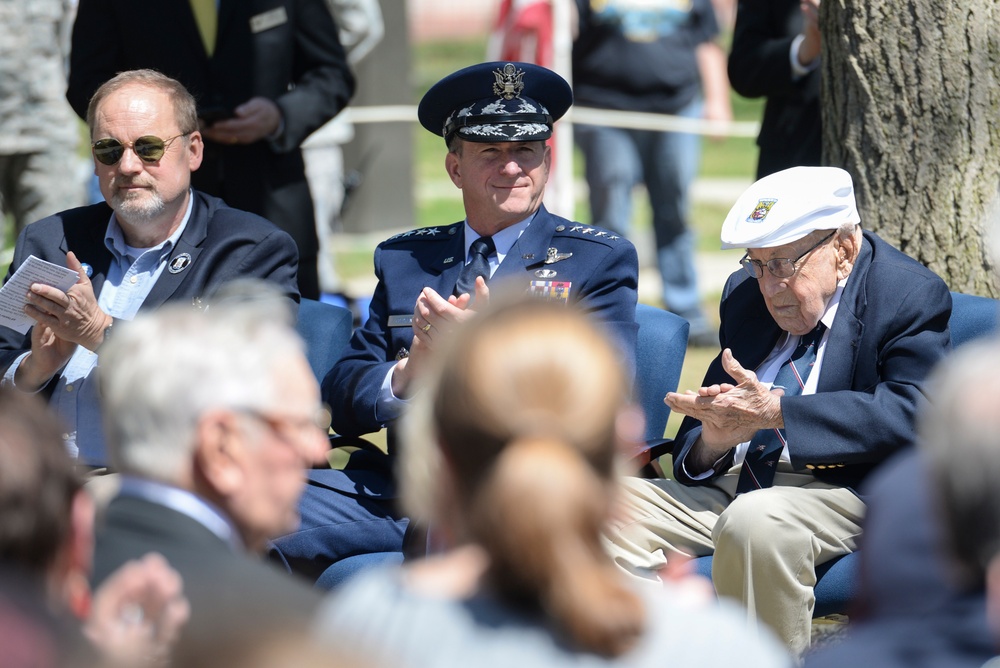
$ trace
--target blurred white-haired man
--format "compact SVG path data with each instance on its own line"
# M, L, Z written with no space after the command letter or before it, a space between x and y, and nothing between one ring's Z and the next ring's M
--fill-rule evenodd
M304 485L304 469L322 456L327 443L328 412L320 405L319 388L304 356L302 344L284 318L274 316L280 304L265 299L249 303L217 304L204 311L168 306L124 325L102 350L102 401L111 458L122 477L120 493L110 502L97 531L95 578L98 582L123 561L152 550L160 552L183 577L191 605L190 631L208 642L215 633L243 629L250 633L294 628L310 615L318 599L312 591L257 559L269 539L298 527L297 503Z

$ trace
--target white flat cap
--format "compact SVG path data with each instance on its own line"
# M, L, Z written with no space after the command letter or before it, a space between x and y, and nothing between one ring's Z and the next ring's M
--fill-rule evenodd
M848 172L836 167L794 167L767 176L755 182L742 194L728 214L721 230L722 249L747 248L771 248L791 243L816 230L835 229L846 223L860 223L855 198L852 178Z

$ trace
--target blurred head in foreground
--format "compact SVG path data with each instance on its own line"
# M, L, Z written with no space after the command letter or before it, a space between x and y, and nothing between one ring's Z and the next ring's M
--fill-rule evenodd
M287 322L284 307L275 299L220 301L204 312L171 304L125 324L102 350L102 400L112 462L124 474L150 479L188 490L220 509L234 525L250 551L262 550L268 539L294 530L298 524L297 502L306 482L302 470L321 458L327 446L328 412L321 407L318 384L304 355L302 342Z
M996 630L1000 636L1000 409L1000 340L994 338L970 343L953 352L930 379L932 401L919 420L920 446L927 455L936 497L943 517L947 542L957 565L960 585L968 589L981 589L985 584L993 593Z
M503 304L462 325L406 419L402 467L403 496L411 516L430 518L433 528L446 532L454 543L479 545L488 560L481 584L511 605L542 612L581 649L615 657L629 648L644 629L643 608L603 550L599 537L614 503L618 457L624 434L642 434L642 418L629 403L629 388L616 351L587 317L564 307L534 301Z
M52 602L59 607L66 605L72 608L88 594L86 580L91 565L93 510L89 497L81 491L81 483L74 470L74 465L65 448L59 423L45 405L33 395L2 389L0 393L0 538L0 563L28 574L45 587Z

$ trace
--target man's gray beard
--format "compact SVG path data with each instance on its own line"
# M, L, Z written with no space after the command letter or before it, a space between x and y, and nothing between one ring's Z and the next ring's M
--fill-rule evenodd
M163 212L165 207L164 201L158 192L150 190L146 196L139 198L127 198L118 193L112 196L112 207L119 219L129 224L136 225L147 225Z

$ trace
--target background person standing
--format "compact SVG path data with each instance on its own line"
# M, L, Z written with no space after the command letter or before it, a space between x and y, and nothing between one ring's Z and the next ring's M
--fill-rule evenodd
M79 125L64 98L66 83L65 63L68 29L73 19L73 3L69 0L0 0L0 210L14 219L14 237L28 224L56 212L83 205L85 201L85 187L77 152L79 140Z
M757 171L757 179L793 166L821 166L822 140L820 101L820 61L821 37L818 20L819 0L743 0L739 3L728 67L729 79L734 90L746 98L766 97L766 104L757 143L760 150Z
M656 113L715 120L730 120L732 116L725 70L725 54L714 41L719 31L711 0L642 2L631 0L577 0L579 27L573 50L574 97L576 105L614 110ZM717 346L718 340L701 307L694 262L695 238L688 225L690 186L697 173L700 156L700 140L696 134L625 129L592 125L575 125L575 137L585 156L592 222L629 237L633 186L642 181L646 186L652 211L658 265L663 282L663 299L665 307L690 321L690 340L694 345Z

